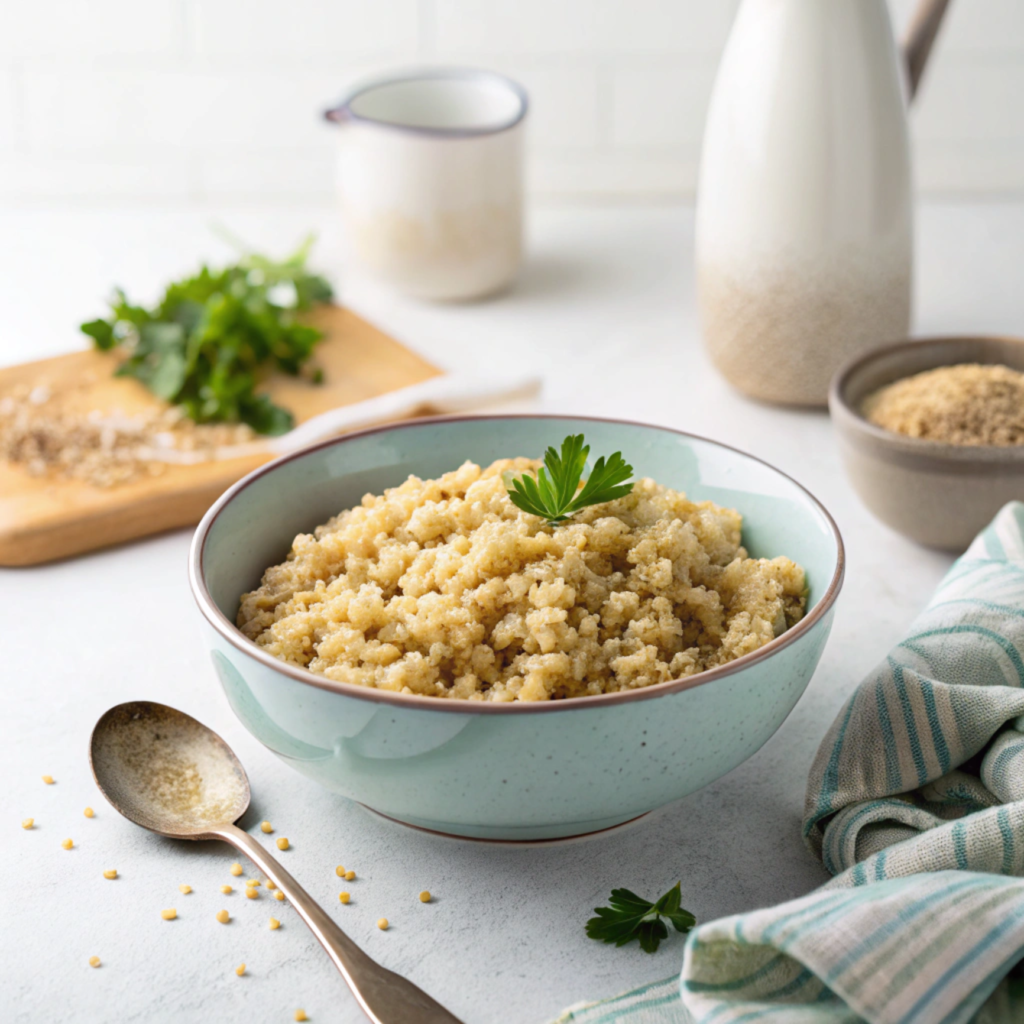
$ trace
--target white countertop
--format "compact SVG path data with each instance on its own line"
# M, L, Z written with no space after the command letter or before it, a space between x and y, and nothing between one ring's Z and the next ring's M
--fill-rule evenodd
M216 729L231 743L251 774L253 827L265 816L293 843L285 864L372 956L421 985L469 1024L542 1024L572 1002L604 996L679 971L683 943L675 936L655 955L594 943L582 924L618 885L656 898L681 877L684 905L704 920L804 894L827 877L801 844L799 825L806 773L821 736L856 682L900 635L951 561L891 534L862 508L843 475L827 415L759 406L734 395L710 367L699 344L693 298L691 210L654 208L538 211L531 225L530 261L516 290L500 299L473 306L423 306L351 277L340 290L344 302L443 366L537 371L545 376L544 410L647 420L707 435L764 457L806 485L833 513L847 542L848 572L828 650L806 694L775 737L754 757L720 781L624 833L563 846L523 850L446 840L389 825L286 768L244 731L222 697L201 642L186 579L187 530L47 567L0 571L0 670L6 726L0 761L3 813L0 871L6 895L0 925L0 1019L7 1021L289 1021L298 1006L317 1024L365 1019L318 945L288 906L219 893L235 855L227 846L178 844L144 833L111 810L93 784L85 751L91 726L107 706L146 697L181 707ZM339 254L333 211L321 209L141 209L0 211L0 363L40 357L80 346L75 324L102 312L101 300L115 282L147 301L162 281L227 251L207 230L217 220L259 248L280 252L314 227L322 234L315 262L330 271ZM920 211L916 333L1024 332L1024 205L948 205ZM338 905L337 863L357 869L350 906ZM227 928L213 920L222 906L235 918ZM438 898L425 907L415 897L425 887ZM177 922L159 919L165 907L177 907ZM393 923L385 934L374 926L383 914ZM271 913L283 921L280 931L267 930Z

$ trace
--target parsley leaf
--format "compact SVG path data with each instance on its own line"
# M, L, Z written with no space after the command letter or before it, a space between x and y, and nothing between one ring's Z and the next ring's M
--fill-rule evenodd
M99 350L116 350L124 356L116 375L135 377L158 397L179 406L196 422L244 422L261 434L282 434L293 426L292 414L255 389L271 369L298 376L324 334L301 321L301 315L333 296L327 280L306 270L306 260L313 241L311 236L290 256L280 262L248 252L237 263L218 270L203 265L195 275L169 284L153 309L132 305L122 290L115 290L109 318L82 323L81 328ZM322 372L314 370L309 379L321 382Z
M583 508L616 500L630 493L634 485L629 480L633 472L633 467L624 461L620 452L598 459L582 489L577 493L590 450L584 443L584 435L569 435L563 440L560 453L550 446L545 453L543 466L535 473L506 473L504 477L510 500L521 510L544 519L553 526L565 521Z
M677 884L653 904L625 889L612 890L609 907L594 908L597 916L586 921L586 934L593 939L620 946L637 939L641 947L646 953L654 953L662 940L667 938L669 933L663 918L670 920L678 933L688 932L696 923L695 916L680 907L681 883Z

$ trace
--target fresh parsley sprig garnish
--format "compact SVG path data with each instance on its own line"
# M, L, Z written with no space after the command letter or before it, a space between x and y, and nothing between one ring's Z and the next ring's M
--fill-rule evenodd
M688 932L696 923L695 916L680 907L682 883L678 883L655 903L650 903L625 888L612 890L609 907L594 908L597 916L586 921L586 934L593 939L622 946L635 939L646 953L654 953L662 940L668 937L668 929L662 918L668 919L679 933Z
M562 523L585 507L615 500L630 493L634 484L627 482L633 474L633 467L624 461L619 451L606 458L602 456L597 460L582 489L578 490L590 450L584 443L584 435L569 435L563 440L560 453L550 446L544 455L544 465L536 473L504 474L510 500L521 510L545 519L550 526Z
M304 314L332 297L331 284L305 267L313 239L309 238L290 256L280 262L247 252L234 264L217 270L203 265L194 276L170 283L154 308L133 305L122 290L116 289L109 316L80 325L100 350L116 350L123 358L116 375L134 377L160 398L177 405L196 422L243 422L263 434L280 434L292 428L293 416L257 388L272 369L299 376L324 333L304 321ZM309 377L315 382L323 375L316 371Z

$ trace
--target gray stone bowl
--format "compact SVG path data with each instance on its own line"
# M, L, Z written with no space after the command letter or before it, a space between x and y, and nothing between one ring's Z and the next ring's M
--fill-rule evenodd
M835 376L830 387L829 406L845 467L855 490L872 513L898 533L927 546L961 553L1007 501L1024 499L1024 446L960 446L913 438L882 429L868 422L860 410L865 398L878 388L902 378L937 367L963 363L1001 364L1024 373L1024 338L965 336L915 340L876 348L848 362Z

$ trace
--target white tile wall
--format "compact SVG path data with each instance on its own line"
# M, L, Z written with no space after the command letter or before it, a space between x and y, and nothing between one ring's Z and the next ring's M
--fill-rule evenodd
M353 79L407 64L454 63L496 68L522 81L532 96L529 179L534 193L554 199L687 197L693 193L704 116L717 62L738 0L287 0L0 0L0 202L243 199L287 202L327 199L332 191L332 130L318 115ZM924 192L1024 194L1024 0L954 0L913 116L918 184ZM905 24L915 0L889 0L898 29Z

